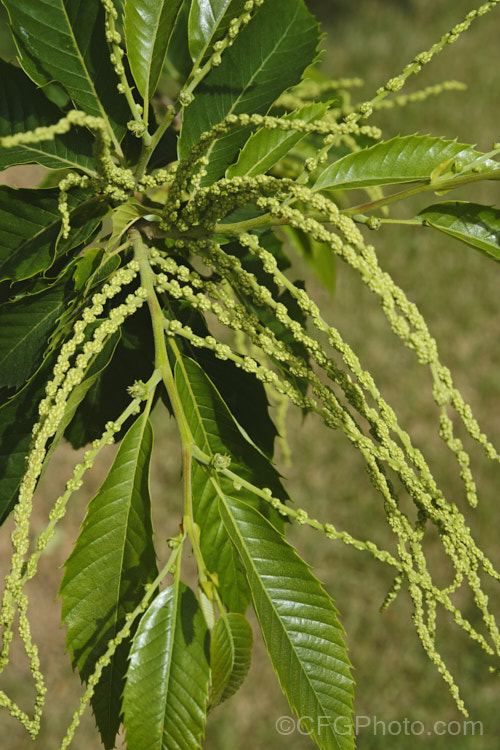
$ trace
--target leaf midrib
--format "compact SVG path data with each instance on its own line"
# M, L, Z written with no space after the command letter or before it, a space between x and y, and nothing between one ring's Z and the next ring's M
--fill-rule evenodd
M230 109L225 113L224 117L226 117L234 112L235 107L239 104L241 100L244 96L257 76L265 67L268 63L271 57L282 44L290 27L297 17L298 11L298 6L294 14L282 35L268 54L261 62L259 66L245 84L244 88L241 88L241 92L231 105ZM207 150L206 157L209 158L215 145L223 139L219 139L212 142L212 143Z
M307 672L302 666L302 663L295 646L289 637L279 614L274 606L273 602L267 590L261 582L261 577L254 563L254 560L249 551L245 543L245 539L238 526L230 509L227 505L224 497L224 503L231 520L231 522L237 533L255 577L260 585L261 593L269 604L274 617L279 623L282 635L289 644L295 659L300 666L301 672L305 677L311 691L316 697L319 705L324 705L311 681ZM338 747L340 748L336 734L329 724L328 727ZM260 614L256 612L259 622L261 622ZM254 539L254 541L260 541L260 539ZM264 636L264 631L261 624L262 631ZM261 558L267 560L269 558Z
M111 625L114 639L118 631L117 625L119 605L121 601L121 586L123 578L124 561L126 542L128 538L129 522L133 496L136 486L138 459L140 454L148 419L146 414L144 414L140 433L138 437L133 459L125 464L134 463L133 478L128 495L127 510L125 526L125 533L123 537L120 565L120 574L116 579L117 584L116 588L117 594L115 598L117 605L114 609L114 613L111 619ZM107 693L106 708L108 712L107 727L111 723L109 710L111 705L112 690L114 683L113 674L116 661L113 657L109 663L110 678L107 682L108 689ZM116 489L118 485L114 485L112 489Z
M6 362L21 345L22 347L25 343L42 324L44 324L46 320L54 316L54 312L59 308L63 306L61 300L60 301L49 303L46 299L45 304L52 304L53 308L52 310L48 311L40 317L40 315L37 311L31 314L37 321L21 339L17 339L17 342L12 349L8 350L3 358L0 357L0 364ZM11 323L14 327L17 325ZM23 324L17 324L21 326Z

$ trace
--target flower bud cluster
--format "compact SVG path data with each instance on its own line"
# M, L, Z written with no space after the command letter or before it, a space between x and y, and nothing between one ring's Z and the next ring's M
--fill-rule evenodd
M467 88L465 84L458 81L451 80L445 81L439 84L432 85L406 95L397 96L389 100L382 100L373 106L373 110L388 109L396 107L402 107L411 103L423 101L432 96L436 96L445 91L458 90L464 90Z
M85 175L81 175L70 171L59 183L59 196L58 207L62 224L61 235L63 239L69 238L70 230L70 212L68 206L68 197L67 190L73 187L86 188L89 183L89 177Z
M497 6L500 0L490 0L476 10L469 11L463 22L456 25L428 50L417 54L411 62L407 64L399 75L390 79L386 84L378 89L374 99L358 105L355 111L346 116L347 121L353 122L362 117L367 117L379 106L380 100L388 94L394 93L400 90L410 76L420 72L423 66L427 64L449 44L454 43L470 26L474 20L486 14Z
M168 230L173 225L181 232L187 231L194 226L202 226L207 234L213 232L216 224L237 207L244 206L257 200L260 195L273 195L277 194L284 198L288 181L265 175L252 178L242 177L222 178L215 183L205 188L199 188L192 200L180 211L167 212L161 226ZM180 205L179 198L176 202L177 209Z
M96 121L102 122L100 118L90 117L83 112L78 110L72 110L55 124L50 126L44 126L38 127L31 131L24 131L20 132L0 138L0 146L4 148L10 148L27 144L39 143L45 141L54 139L56 135L62 135L67 133L72 127L77 126L86 127L84 126L94 127Z
M381 137L381 129L371 126L360 126L355 122L336 123L325 119L312 122L307 122L300 119L289 119L257 114L230 114L209 130L204 132L196 142L185 159L178 164L164 211L164 228L176 225L180 231L187 231L187 227L192 226L192 215L202 212L202 205L207 202L207 193L196 196L196 201L191 201L178 224L178 211L181 205L183 194L192 186L197 187L207 164L205 153L214 141L230 132L234 127L256 127L273 130L278 129L288 132L293 131L309 134L316 133L328 139L332 136L341 137L348 135L363 135L376 139ZM249 192L260 189L264 190L269 189L269 182L265 182L264 175L256 178L234 178L232 183L242 205L245 198L245 186ZM221 213L221 207L217 205L216 220L230 211L233 206L229 205L223 209L226 213ZM312 160L310 167L314 170L326 153ZM216 185L223 191L228 187L220 180ZM281 181L280 190L286 190L285 181ZM216 208L212 199L210 203L213 213ZM251 195L247 194L246 203L252 201ZM238 179L243 182L233 182Z
M66 133L74 126L86 127L93 131L96 137L94 152L98 176L90 180L90 176L71 172L65 175L59 183L60 196L59 201L59 209L62 219L62 238L68 238L70 230L70 216L68 207L67 194L68 190L73 187L79 187L84 188L91 184L95 191L107 196L114 201L127 201L130 192L135 188L135 180L131 170L116 165L111 155L111 138L106 124L102 118L88 115L78 110L72 110L53 126L39 127L32 131L23 132L0 138L0 146L9 147L51 140L56 136ZM108 1L113 5L112 0Z
M274 107L290 110L298 109L311 102L324 101L324 95L330 92L335 93L346 89L363 86L364 81L359 78L346 78L334 79L320 82L307 78L302 81L290 91L285 92L279 97L275 103Z

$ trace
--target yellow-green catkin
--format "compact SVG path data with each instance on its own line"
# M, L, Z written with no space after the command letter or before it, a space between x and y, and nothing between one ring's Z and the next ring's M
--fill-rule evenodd
M397 93L403 87L410 76L416 74L449 44L453 44L469 28L473 21L485 15L497 6L500 0L490 0L477 9L469 12L463 21L457 24L428 50L417 54L411 62L406 65L400 74L388 80L385 85L378 89L374 98L366 101L357 106L356 111L346 116L348 121L355 121L361 117L366 118L372 114L376 105L389 94Z
M175 299L185 299L200 310L213 312L220 322L236 331L244 331L255 349L261 348L265 356L277 358L289 366L291 374L308 380L316 398L323 406L320 412L329 426L343 429L365 458L370 475L385 499L385 508L389 524L399 539L400 571L384 605L389 603L406 578L415 607L415 623L425 648L448 684L460 708L464 710L458 691L434 644L436 606L438 602L451 612L455 621L490 653L499 653L499 637L475 571L479 565L492 576L498 577L491 564L475 545L461 515L455 507L447 503L437 487L421 453L412 446L408 435L399 428L394 412L382 398L369 373L363 370L356 357L337 332L323 321L317 308L302 290L294 288L277 268L275 258L260 245L256 236L242 234L239 240L261 258L264 269L279 287L285 287L295 295L301 308L318 330L327 333L331 345L340 352L355 378L355 382L342 373L320 346L289 313L283 305L274 301L269 289L258 284L254 276L245 271L236 257L227 255L220 246L206 240L177 241L178 250L184 246L213 266L226 281L236 286L240 293L269 308L335 382L341 385L350 403L371 423L377 442L365 438L329 389L320 383L306 362L300 362L258 320L224 291L225 287L203 279L194 271L156 253L153 259L162 269L157 278L157 289ZM286 384L275 372L251 357L239 355L210 336L200 337L178 321L165 321L166 334L185 336L193 345L209 348L221 359L230 359L260 379L279 386L279 391L296 403L290 381ZM444 546L458 572L452 585L442 590L433 585L421 546L427 516L441 529ZM285 207L288 216L306 231L322 233L321 239L332 244L337 252L350 254L345 239L360 246L359 230L332 209L328 215L340 229L345 238L334 235L317 222L313 224L297 210ZM451 603L450 594L467 579L493 642L493 649ZM380 461L385 461L400 477L419 507L419 520L414 530L402 511L387 479L380 468ZM338 538L360 549L369 549L369 543L361 543L328 525L329 538ZM295 517L296 522L324 529L325 525L308 518L304 510L294 516L283 509L279 511ZM260 199L262 206L277 212L283 207L279 200L268 197ZM369 406L362 392L363 387L375 401L378 411ZM398 445L389 438L389 430L395 431L402 445ZM309 398L309 408L317 410L316 403ZM319 198L313 207L325 209ZM417 317L418 331L426 331ZM398 304L407 304L396 294ZM432 345L424 343L429 351L433 351ZM401 332L408 335L406 327Z
M11 537L13 552L11 560L11 570L6 576L0 616L0 624L2 628L2 649L0 653L0 674L8 664L13 634L13 623L17 609L19 623L18 628L29 658L37 694L34 717L31 721L12 701L2 694L0 702L8 707L12 714L21 720L33 736L38 732L45 691L39 664L37 647L31 640L29 621L27 616L28 598L23 592L24 582L34 574L39 554L48 541L48 537L41 536L36 549L29 561L25 561L29 546L30 519L34 492L45 461L48 441L56 434L64 418L67 402L73 390L83 379L90 362L102 349L109 336L116 332L125 319L143 305L146 295L145 291L140 287L126 297L125 302L109 311L109 317L96 327L91 338L85 342L85 331L88 325L96 321L103 312L105 304L137 277L138 264L133 260L127 267L118 270L111 278L92 298L91 304L85 308L80 319L74 324L72 335L62 346L54 367L52 379L47 382L45 396L39 404L39 422L34 425L32 447L27 458L27 468L20 485L18 500L13 512L15 527ZM76 490L81 482L78 473L68 484L68 491ZM62 508L56 503L57 509L50 521L55 521ZM109 424L106 435L110 437L112 432Z
M20 132L0 139L0 147L11 148L19 145L37 143L53 139L58 135L66 133L74 126L89 128L95 134L94 154L96 166L95 171L87 171L83 174L71 171L60 180L60 193L59 208L62 218L62 238L68 237L70 229L70 218L67 200L67 190L73 187L92 187L95 193L99 193L116 202L125 202L135 187L135 179L130 169L117 165L112 155L113 133L109 130L107 122L99 117L91 116L80 110L72 110L55 124L51 126L38 127L32 131Z

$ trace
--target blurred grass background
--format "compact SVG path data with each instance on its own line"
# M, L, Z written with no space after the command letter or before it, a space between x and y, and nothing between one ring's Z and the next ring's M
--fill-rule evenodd
M377 611L391 582L390 573L366 555L329 541L307 529L290 529L290 536L335 600L345 629L356 681L356 715L370 718L370 725L358 733L359 750L375 750L424 746L430 750L452 746L458 750L491 749L500 733L498 676L490 675L486 657L441 615L438 644L459 684L473 720L482 722L482 734L456 730L439 736L431 732L434 721L463 721L442 680L425 655L411 624L411 607L404 592L383 616ZM500 442L499 268L476 252L430 230L386 227L368 238L376 245L381 263L421 309L440 348L442 361L452 369L456 383L472 406L480 423L497 446ZM328 34L322 68L332 77L361 76L367 83L355 96L366 99L418 52L427 48L475 6L466 0L308 0ZM430 375L392 335L375 298L347 267L339 264L336 296L332 300L313 279L310 283L327 319L337 326L375 377L382 392L425 453L446 494L464 509L463 494L453 459L436 438L439 417L430 396ZM498 134L500 82L498 75L498 44L499 10L474 23L472 29L409 82L404 93L450 78L466 82L468 91L445 93L424 103L382 112L372 120L383 128L384 137L418 132L454 138L488 151ZM390 548L393 543L384 519L382 504L365 475L362 462L341 435L324 430L318 422L290 415L287 427L294 463L280 466L296 504L322 520ZM69 555L85 506L97 489L112 458L112 449L75 500L31 590L34 628L49 686L48 708L37 748L57 748L82 691L64 650L59 601L54 604L61 572L55 568ZM283 737L274 729L277 718L290 714L253 623L256 646L251 672L240 693L213 713L207 725L206 750L297 750L313 746L299 731ZM174 423L159 412L155 418L155 457L152 480L159 550L178 523L180 503L179 451ZM494 562L500 565L497 534L498 469L472 447L471 451L480 493L479 509L469 513L471 527ZM41 485L35 513L35 528L42 528L47 509L59 493L77 458L63 445ZM19 696L27 708L32 702L31 685L20 652L17 665L9 667L0 687ZM6 750L24 750L33 744L7 715L0 715L1 745ZM72 745L75 750L100 748L91 713L87 712ZM405 739L389 732L389 721L423 722L425 733ZM456 197L499 204L498 184ZM0 18L0 38L4 57L12 57L3 14ZM0 561L6 568L10 551L4 532ZM297 263L294 275L301 278L308 272ZM463 598L464 613L472 615L471 602ZM489 592L499 605L498 586ZM417 210L431 200L414 204ZM437 554L431 543L429 556Z

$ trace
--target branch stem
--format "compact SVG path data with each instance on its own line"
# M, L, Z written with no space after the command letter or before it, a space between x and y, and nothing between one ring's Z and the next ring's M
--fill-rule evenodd
M147 300L151 318L155 348L155 366L160 371L172 408L179 430L181 441L183 482L184 486L184 510L183 523L185 531L191 543L197 564L200 581L208 580L208 571L204 562L199 541L199 529L194 520L192 493L192 453L195 443L178 393L168 355L164 327L165 319L154 286L154 274L150 265L146 247L138 230L131 228L128 233L133 244L136 259L139 263L141 283L148 293ZM178 362L182 361L180 351L173 340L170 345Z
M434 181L435 182L426 182L404 190L389 196L385 196L377 200L354 206L341 211L342 215L351 216L358 214L362 214L405 199L420 194L431 191L438 193L453 190L475 182L493 179L495 180L500 179L500 169L484 173L472 173Z

